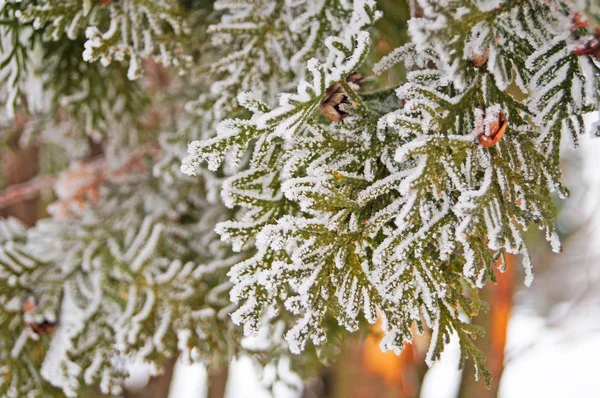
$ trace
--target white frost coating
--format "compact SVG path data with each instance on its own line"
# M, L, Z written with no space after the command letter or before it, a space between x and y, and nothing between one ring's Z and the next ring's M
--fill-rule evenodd
M382 242L375 251L373 255L373 262L376 264L383 264L385 254L388 250L388 246L394 241L396 235L392 235ZM415 203L417 199L417 195L415 191L409 194L409 195L405 205L402 208L401 212L397 215L396 219L398 224L404 221L405 219L413 209ZM398 233L402 233L402 229L400 228Z
M182 268L182 264L181 260L177 259L170 262L168 269L164 273L155 276L154 281L158 284L163 284L171 281L180 270Z
M468 231L467 230L471 222L471 217L467 215L462 221L456 228L456 240L463 246L464 256L466 261L463 268L463 273L466 277L470 277L474 275L475 265L475 253L468 241L467 235Z
M424 52L416 51L412 45L408 44L397 48L377 62L373 68L373 72L377 75L379 75L391 68L396 64L402 62L408 70L425 67L428 59Z
M425 305L426 309L432 312L436 311L435 303L435 299L433 293L430 289L428 285L415 267L413 270L413 279L416 286L416 291L422 298Z
M88 272L92 270L92 257L96 249L98 248L99 244L98 242L92 242L84 251L82 261L82 268L83 270Z
M531 286L534 277L533 275L532 264L531 259L528 252L525 249L523 252L523 264L525 271L525 276L524 283L527 287Z
M439 329L440 320L438 315L433 324L430 341L430 343L425 359L426 364L430 367L434 364L433 356L437 346L437 342L439 334Z
M94 354L94 356L91 364L85 369L84 374L84 382L88 385L92 385L99 369L104 359L102 351L98 350Z
M123 257L125 261L132 261L134 257L147 239L150 233L153 221L152 217L145 217L134 239L129 246Z
M313 112L318 104L313 98L322 96L326 85L323 67L317 59L313 58L307 62L307 69L313 77L313 84L306 81L301 81L298 86L298 90L297 94L283 94L280 98L279 107L268 113L258 118L257 125L258 129L267 129L273 125L275 126L272 134L289 140ZM298 107L297 103L304 103L308 105L308 108L304 109Z
M28 339L28 334L26 330L23 330L15 342L12 349L11 350L11 358L16 359L19 355L24 346Z
M412 170L405 170L390 175L376 182L360 192L357 197L356 201L357 201L359 205L363 206L370 201L375 199L379 196L393 189L396 189L401 181L412 173Z
M76 337L84 327L85 322L87 318L85 312L78 308L69 289L65 287L62 305L62 312L63 316L60 324L56 330L51 342L40 371L41 375L54 386L62 389L66 396L71 397L76 397L79 386L78 379L82 370L80 366L69 359L68 353L73 347L72 339Z
M127 303L125 309L121 315L116 321L114 326L116 330L122 329L125 324L128 320L133 315L137 301L137 288L135 284L131 284L128 289L127 298Z
M489 56L489 46L490 42L488 37L489 29L486 22L481 22L473 27L467 40L464 47L464 52L463 59L467 60L471 60L477 57L481 58Z
M188 329L184 329L177 331L177 339L178 337L177 344L178 350L180 351L182 360L187 364L190 362L191 354L190 356L191 351L188 345L189 337L190 339L192 332Z
M200 162L196 158L201 146L200 141L194 141L188 145L188 155L182 160L182 164L179 170L184 174L191 176L195 176L200 166Z
M310 321L310 315L308 312L304 317L297 322L292 329L291 329L286 333L285 338L288 343L290 351L294 354L298 355L302 352L305 346L306 342L306 337L302 335L305 334Z
M439 242L438 244L439 248L439 257L440 261L448 261L450 254L454 253L455 245L452 238L451 225L445 225L441 230Z
M164 224L156 224L152 229L152 231L145 245L144 246L133 260L130 266L133 272L137 272L145 264L155 251L157 246L159 243L164 228Z
M561 251L561 242L559 237L556 231L547 229L546 238L548 242L550 242L551 247L553 252L558 253L562 252Z
M485 195L491 186L493 179L493 168L488 158L486 158L486 165L484 177L480 187L474 190L463 190L458 200L453 209L453 212L460 216L467 214L478 206L475 201Z
M501 6L503 0L477 0L474 2L478 9L485 12L494 10Z
M376 309L371 301L369 293L367 289L363 289L363 312L367 321L371 324L373 324L377 322L377 314Z
M135 315L131 319L131 326L127 338L129 344L134 344L137 340L137 336L142 326L141 323L148 318L154 306L155 298L156 300L155 294L152 289L146 288L145 291L145 297L144 304L141 310Z
M329 58L325 65L320 64L316 58L310 59L307 63L307 69L313 78L313 84L303 79L298 85L297 94L284 94L280 96L279 106L271 111L264 114L260 113L256 114L252 121L254 131L260 134L266 134L270 138L281 137L289 142L304 125L306 121L314 112L326 88L334 82L355 71L366 55L369 49L370 39L368 32L359 30L371 23L371 19L364 9L368 7L374 7L374 1L355 1L353 17L354 24L350 25L346 36L337 38L330 37L324 41L329 51ZM231 143L234 133L223 130L218 130L216 138L203 142L192 142L188 149L188 155L184 160L181 167L182 172L189 175L194 175L204 161L208 162L209 169L215 170L224 158L225 152L231 148ZM351 57L337 48L334 44L353 49ZM225 150L221 148L207 150L211 145L215 146L219 141L225 141Z

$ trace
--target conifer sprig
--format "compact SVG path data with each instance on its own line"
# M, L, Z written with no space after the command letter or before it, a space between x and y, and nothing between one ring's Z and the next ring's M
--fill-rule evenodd
M508 1L489 9L483 4L457 1L450 3L422 2L424 16L410 21L413 43L388 56L377 69L381 71L396 61L407 60L409 74L397 90L396 110L390 111L346 83L344 78L362 62L355 63L342 74L329 72L314 61L307 63L314 83L300 82L298 95L283 95L279 108L269 111L256 105L253 119L228 121L213 139L192 143L182 170L193 173L205 160L214 170L226 159L241 159L252 142L250 161L223 186L225 203L250 209L241 219L220 224L217 231L237 248L255 245L258 254L232 268L232 300L245 300L233 316L234 322L244 324L246 333L256 333L263 317L278 317L283 307L299 319L286 335L291 351L300 353L310 340L317 345L326 343L328 315L352 332L363 319L371 323L382 317L384 336L381 348L399 351L412 337L412 326L434 330L428 361L437 359L450 333L458 332L463 356L473 357L478 373L490 382L484 359L471 341L480 331L457 319L460 312L474 316L482 305L468 297L495 275L493 266L502 252L523 254L527 285L533 278L530 258L521 232L532 223L538 223L556 252L561 248L553 224L556 216L551 194L568 195L560 183L557 142L547 145L549 130L557 141L565 133L581 134L581 115L597 106L593 66L568 50L575 37L567 24L569 7L561 3L551 6L537 2ZM339 123L324 123L315 116L316 106L325 97L327 86L339 81L349 101L341 110L350 114ZM360 34L354 35L355 45L340 50L332 38L328 44L330 59L360 59ZM518 99L508 89L514 78L523 91ZM561 46L559 50L541 46L542 42ZM551 111L554 119L544 118ZM552 107L559 102L567 107Z

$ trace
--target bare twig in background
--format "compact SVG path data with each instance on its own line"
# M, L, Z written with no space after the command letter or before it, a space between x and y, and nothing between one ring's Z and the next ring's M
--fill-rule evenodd
M82 167L88 167L95 173L95 177L92 183L85 186L77 197L83 196L85 191L98 186L107 181L114 181L141 167L141 163L144 157L150 155L154 155L160 151L158 144L154 143L135 152L125 163L115 170L102 170L105 163L104 158L101 156L80 164ZM68 176L69 170L58 176L40 176L21 183L17 183L10 185L0 192L0 209L14 205L30 199L34 197L44 190L52 188L63 176Z
M2 191L0 193L0 209L2 209L26 200L32 199L42 191L51 188L57 180L57 176L44 176L32 179L23 183L11 185Z

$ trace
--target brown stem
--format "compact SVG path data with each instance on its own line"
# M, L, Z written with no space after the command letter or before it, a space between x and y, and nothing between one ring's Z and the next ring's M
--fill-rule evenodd
M0 192L0 210L31 199L38 195L42 190L52 188L59 178L58 176L42 176L33 178L37 173L37 156L34 166L31 162L31 159L24 152L33 150L30 148L9 153L3 156L11 157L11 161L6 163L12 164L8 169L4 171L7 176L7 182L9 186ZM101 156L96 157L84 163L84 166L90 166L94 169L99 169L97 176L91 185L95 188L106 181L116 181L135 170L141 168L141 163L146 155L154 155L159 152L160 148L157 144L152 144L137 151L122 165L116 169L106 171L104 168L105 158Z
M229 367L227 366L216 368L210 369L207 379L208 388L207 391L207 398L223 398L225 395L228 377Z
M57 178L53 176L45 176L32 179L23 183L11 185L2 191L0 193L0 209L2 209L19 203L25 200L29 200L38 195L40 191L51 188L57 180Z

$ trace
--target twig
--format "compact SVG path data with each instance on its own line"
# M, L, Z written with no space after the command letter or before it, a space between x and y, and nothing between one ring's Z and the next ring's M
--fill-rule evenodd
M0 192L0 209L16 204L34 197L42 191L53 187L60 177L54 174L53 176L40 176L23 183L11 185ZM133 153L129 160L115 170L101 173L96 183L100 183L106 180L113 180L124 175L129 171L136 168L140 161L147 155L154 155L160 151L160 147L157 143L153 143ZM106 159L102 156L90 160L84 164L88 165L101 165Z
M0 209L5 208L10 206L32 198L36 196L41 191L52 187L59 177L56 176L40 176L23 183L12 185L0 192Z

